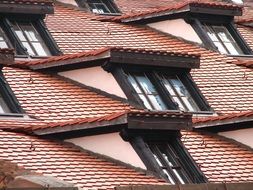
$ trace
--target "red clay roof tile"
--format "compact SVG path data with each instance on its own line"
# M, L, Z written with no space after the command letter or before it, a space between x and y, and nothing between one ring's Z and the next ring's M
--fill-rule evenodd
M224 114L226 115L213 116L201 118L194 118L193 121L195 128L202 128L204 123L204 127L214 127L218 125L232 124L242 122L252 121L253 111L247 111L239 113Z
M116 186L149 184L165 184L164 181L137 171L103 159L84 151L79 150L77 147L64 143L40 138L17 133L13 133L0 131L0 159L7 160L17 164L30 171L56 177L67 182L73 183L75 185L85 189L112 189Z
M117 16L108 18L108 17L101 18L101 20L114 21L118 21L125 22L139 20L145 19L147 18L160 16L164 14L173 14L178 13L175 11L181 10L185 10L183 9L187 6L210 8L220 8L227 9L238 10L242 11L242 6L223 2L215 2L212 0L188 0L186 1L176 2L173 4L158 8L154 10L144 11L138 13L126 14L125 14L121 16Z
M60 179L74 184L83 188L96 189L111 189L117 185L144 184L161 184L165 183L151 176L147 176L140 172L113 163L90 154L68 144L17 133L13 133L0 131L0 159L8 160L21 166L28 170L39 173L56 177ZM252 151L222 137L198 132L183 132L182 140L190 153L210 182L248 182L253 181L253 153ZM241 175L232 175L237 173Z
M58 77L31 71L29 70L5 67L3 71L7 81L17 98L22 107L30 117L49 122L62 122L75 119L101 117L114 113L125 111L128 105L104 96L98 94L82 87L79 87Z
M224 183L243 182L253 182L253 153L252 149L250 149L233 141L217 135L208 134L203 132L182 132L183 135L182 140L193 158L196 162L205 175L211 183L216 182Z

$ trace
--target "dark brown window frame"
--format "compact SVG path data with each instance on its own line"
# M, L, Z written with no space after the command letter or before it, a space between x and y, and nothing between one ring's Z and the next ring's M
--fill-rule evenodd
M143 102L128 79L127 72L134 72L138 71L141 73L147 73L149 76L153 85L154 85L158 92L161 98L166 105L168 110L178 110L177 105L173 101L168 91L161 82L159 78L155 75L154 71L156 72L174 76L177 75L185 86L192 97L198 106L201 111L193 112L191 113L204 113L208 114L212 113L212 110L208 104L206 100L199 90L194 82L191 77L188 69L162 68L146 67L130 66L126 67L125 65L121 67L115 68L112 72L115 78L119 84L126 95L130 103L131 103L135 106L140 107L146 109L146 108Z
M115 0L98 0L102 2L101 3L105 5L105 6L109 11L109 13L96 13L94 14L109 15L121 15L121 12L114 1ZM94 13L92 10L90 3L91 4L93 3L92 0L76 0L76 4L77 3L79 7L85 8L85 9L90 11Z
M8 84L1 70L0 72L0 85L1 95L6 104L10 110L10 113L1 113L0 115L7 116L23 116L24 112L24 111L21 107L21 106L18 101Z
M250 55L252 55L253 53L251 49L247 44L246 42L240 34L235 25L233 22L233 17L229 16L209 15L197 14L193 14L186 18L185 20L190 23L204 44L207 48L214 50L219 52L217 47L216 47L204 28L204 24L212 26L219 25L217 26L222 25L226 28L237 44L240 48L242 51L244 53L237 56ZM238 55L226 54L232 56L236 56Z
M167 163L164 164L165 168L161 167L154 155L154 151L151 149L159 145L171 147L173 152L171 155L168 151L169 156L177 162L177 170L180 174L178 175L183 179L185 184L190 183L206 183L207 179L201 171L187 150L184 146L180 139L182 137L178 131L159 131L153 130L149 131L145 130L139 130L137 131L124 131L124 133L121 132L121 135L124 139L129 141L147 168L151 172L158 177L163 178L170 183L173 183L167 176L164 172L164 169L169 173L173 180L177 184L182 184L178 178L173 171L173 167L172 167ZM149 145L153 143L153 147ZM156 154L158 155L159 150Z
M29 56L29 55L26 49L22 44L22 43L19 38L16 34L13 28L12 21L19 23L29 23L33 26L40 36L47 48L51 54L50 56L55 55L61 55L62 53L59 49L53 38L46 27L42 15L18 15L14 14L16 15L2 15L1 20L0 18L1 23L0 26L8 39L7 44L8 42L8 45L15 49L16 55L17 56ZM38 56L35 55L30 57L40 57L42 56Z

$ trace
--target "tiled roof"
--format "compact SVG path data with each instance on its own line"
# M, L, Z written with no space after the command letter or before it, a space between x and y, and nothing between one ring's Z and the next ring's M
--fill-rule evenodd
M216 121L228 120L244 118L251 118L253 115L253 111L245 111L247 112L235 113L222 115L218 116L214 116L202 118L196 118L192 121L196 124L202 123L206 123Z
M121 24L120 23L102 22L95 20L87 13L76 10L70 7L65 7L61 5L55 5L55 15L49 15L46 19L46 23L51 33L62 51L66 54L95 50L110 46L112 47L119 46L126 48L136 48L152 50L186 53L201 54L201 65L200 69L192 70L193 77L198 86L212 107L218 112L223 113L227 113L245 111L253 109L253 94L251 93L253 89L253 74L251 70L237 65L233 63L234 59L230 57L206 50L197 46L178 39L169 35L162 34L145 27Z
M163 182L155 178L117 164L113 163L84 151L81 151L71 145L60 142L40 138L17 133L6 132L0 131L0 159L8 160L19 165L30 171L56 177L67 182L73 183L85 189L111 189L116 186L121 186L133 184L163 184ZM247 149L235 143L221 137L205 134L198 132L183 132L182 140L193 157L210 182L248 182L253 181L253 154L252 150Z
M142 49L133 48L111 47L106 47L100 49L91 51L87 51L79 53L68 54L57 56L51 57L44 59L35 60L21 61L17 61L15 62L15 66L19 66L23 67L26 66L33 69L38 68L47 68L53 66L59 65L61 66L65 64L71 64L83 62L89 62L95 60L109 58L113 55L110 54L113 52L134 53L149 55L164 56L170 56L185 57L198 58L201 56L196 54L190 53L185 53L175 52L177 53L171 52L158 50ZM86 58L87 59L82 59L82 58ZM104 56L101 55L104 54ZM63 63L66 62L68 63Z
M83 87L80 87L55 76L50 75L23 69L5 67L3 71L7 81L17 98L22 107L28 115L39 120L50 122L62 122L77 119L98 117L102 117L107 115L124 111L128 106L128 105L104 96L98 94Z
M154 177L146 175L142 172L138 172L135 170L106 160L98 157L97 155L93 155L85 151L81 151L77 147L64 143L35 137L17 133L13 133L0 131L0 159L10 161L19 165L32 172L40 173L44 175L52 176L71 183L88 190L103 189L112 189L116 186L151 184L164 184L165 182Z
M110 18L105 18L101 20L118 21L124 22L133 21L150 18L169 14L173 14L177 13L178 10L183 10L190 11L190 8L186 9L185 9L188 5L188 7L192 7L215 8L219 9L218 8L234 10L238 10L242 11L242 6L237 5L233 4L230 4L222 2L216 2L209 0L192 0L188 1L182 1L178 3L174 3L166 6L165 7L161 7L154 10L144 11L138 13L126 14L122 15L124 16L118 16Z
M142 1L134 0L129 1L127 0L115 0L115 2L123 14L128 14L133 13L150 11L159 9L163 7L165 7L169 5L182 2L182 0L155 0L157 1L151 0L146 0ZM208 0L208 2L224 2L224 0ZM207 0L198 0L201 2L207 2ZM187 0L183 0L185 1ZM227 4L229 4L228 2Z
M186 147L191 155L210 182L232 183L233 182L253 182L253 153L252 149L247 148L240 144L234 141L215 135L208 134L199 132L183 132L183 136L182 139Z

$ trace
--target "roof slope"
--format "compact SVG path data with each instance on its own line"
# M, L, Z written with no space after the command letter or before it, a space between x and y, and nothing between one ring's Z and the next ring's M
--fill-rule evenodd
M115 47L134 48L162 51L188 53L201 54L201 68L192 71L193 77L202 92L216 112L221 113L229 113L249 110L253 110L253 96L252 92L253 84L253 74L251 70L233 63L233 58L214 52L209 51L202 48L169 35L162 34L144 26L143 27L139 26L108 22L102 22L94 19L93 15L80 11L76 10L70 7L65 7L61 5L56 5L54 15L49 15L46 20L47 25L49 29L62 51L67 54L93 50L111 46Z
M135 13L139 12L152 11L168 6L172 4L180 3L183 1L190 1L188 0L155 0L157 1L151 0L143 0L145 1L134 0L128 1L130 0L114 0L117 5L122 12L124 14ZM224 2L224 0L197 0L200 2ZM227 4L229 4L228 2Z
M162 184L163 182L155 178L117 164L104 160L79 149L71 145L50 140L27 135L0 131L0 159L8 160L31 171L56 177L67 182L73 183L86 189L111 189L116 186L120 185L139 184ZM197 132L184 132L182 138L187 148L210 182L238 182L253 181L253 152L234 143L220 137L204 134Z
M13 133L0 131L0 159L7 160L24 167L25 169L45 175L49 175L74 184L82 188L91 190L100 189L113 189L113 187L121 185L121 186L133 184L164 184L163 181L126 167L97 157L68 144L51 140L44 139L17 133Z
M231 140L215 135L207 134L199 132L183 132L183 136L182 139L186 147L190 153L193 158L199 166L210 182L220 182L224 183L235 182L249 182L253 181L253 151L238 144Z
M102 117L107 115L124 111L128 108L128 105L104 96L98 94L89 90L66 81L59 77L23 69L5 67L3 71L6 79L21 105L27 114L33 118L50 122L62 122L75 119L98 117Z

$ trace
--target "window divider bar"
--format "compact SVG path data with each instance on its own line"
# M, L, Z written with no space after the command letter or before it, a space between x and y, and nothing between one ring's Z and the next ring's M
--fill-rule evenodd
M13 28L13 26L7 18L5 18L3 19L4 31L5 29L7 36L11 39L9 40L13 43L12 44L16 50L17 54L26 55L27 55L27 53L26 49L23 45L21 41L19 39Z

